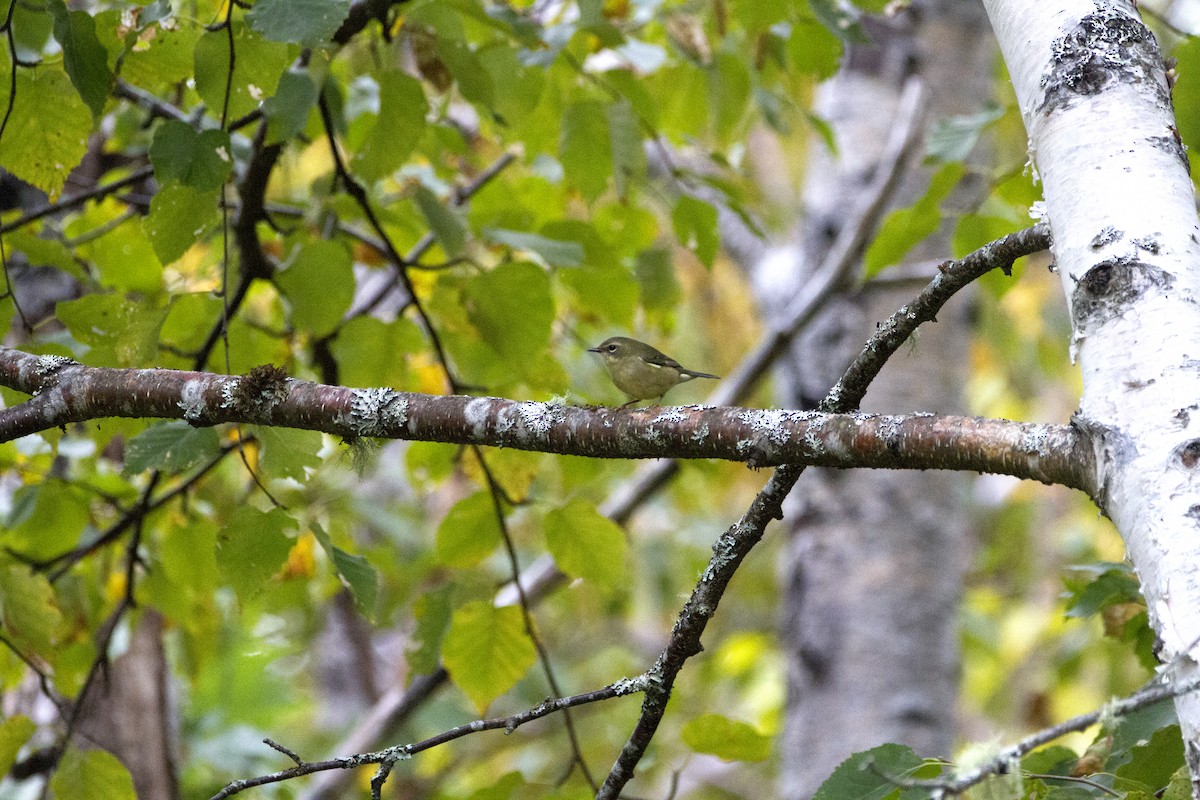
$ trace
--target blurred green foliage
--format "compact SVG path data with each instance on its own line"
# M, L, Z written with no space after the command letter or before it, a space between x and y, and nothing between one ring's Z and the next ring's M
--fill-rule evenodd
M0 52L0 101L12 110L0 137L0 166L57 200L89 147L107 166L101 184L152 166L154 182L52 214L5 234L6 258L70 274L78 289L18 345L29 352L69 355L91 365L245 371L272 362L297 378L434 393L455 386L520 399L615 400L600 370L582 350L615 332L635 332L697 368L723 374L755 340L754 311L742 279L719 255L718 204L750 220L779 218L747 176L748 134L828 141L829 128L808 106L814 83L835 73L848 42L864 39L860 13L881 11L884 2L599 0L558 3L413 0L334 44L352 4L344 0L259 0L247 11L210 0L13 5L11 47ZM551 552L573 582L534 612L564 693L582 692L649 668L717 533L731 522L762 480L736 464L693 464L623 530L596 511L631 465L506 451L477 454L438 444L388 444L375 453L311 433L115 420L0 444L0 477L13 481L0 526L0 692L14 692L35 664L66 697L74 696L97 661L101 625L127 597L137 602L118 623L125 636L148 608L164 615L173 677L181 686L183 795L207 797L229 781L281 767L265 735L313 760L360 719L378 692L446 665L454 688L431 699L391 739L413 741L486 714L516 713L549 694L522 615L491 600L511 572L488 485L499 486L505 530L522 565ZM963 620L966 710L1009 735L1086 708L1140 683L1148 642L1134 614L1099 645L1099 622L1080 612L1082 599L1101 595L1092 611L1134 602L1132 575L1089 572L1088 565L1122 558L1115 536L1076 502L1018 488L987 513ZM774 571L769 547L746 564L705 638L711 654L686 674L642 779L664 785L694 752L750 761L760 795L771 779L783 700L781 660L773 639ZM1066 316L1042 265L990 284L968 389L977 412L1026 419L1066 419L1078 380L1065 372ZM1019 163L997 165L978 209L944 209L942 201L969 170L961 163L981 136L1019 137L1019 117L1009 103L942 125L929 155L940 166L925 196L888 219L867 260L883 271L949 216L956 221L955 254L1025 225L1037 190ZM478 735L425 753L396 770L416 797L588 797L577 769L559 786L570 757L561 722L554 718L506 739ZM259 155L280 148L263 196L270 218L255 229L274 271L249 284L224 337L215 337L246 259L232 226ZM340 596L375 628L373 675L337 692L322 679ZM124 769L104 753L68 750L53 783L58 796L132 797ZM578 711L580 743L594 770L605 768L626 737L636 702ZM1149 760L1175 765L1162 720L1122 748L1124 779L1156 792L1172 771L1144 769ZM0 722L0 768L53 729L19 715ZM890 792L853 764L838 771L828 797ZM407 280L426 317L415 315L402 289L371 303L382 285L398 283L383 236L409 261ZM937 770L891 745L870 757L900 778ZM351 199L330 143L372 210ZM1188 137L1196 110L1181 100L1181 132ZM435 331L448 362L441 364L425 325ZM135 534L136 570L121 555ZM20 317L6 296L0 323ZM803 154L778 168L802 173Z

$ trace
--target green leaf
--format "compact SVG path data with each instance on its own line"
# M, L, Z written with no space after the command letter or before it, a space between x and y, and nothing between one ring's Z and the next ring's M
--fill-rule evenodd
M848 43L866 43L870 41L860 23L860 15L853 5L835 0L809 0L810 8L817 19L831 32Z
M702 263L708 267L712 267L719 245L718 218L717 209L711 204L687 195L680 195L672 212L672 222L676 237L680 244L695 253Z
M525 631L521 610L513 606L496 608L489 602L472 602L455 611L442 648L446 667L455 683L467 696L481 713L498 697L513 687L536 661L536 650Z
M1002 117L1006 110L998 104L992 103L976 113L940 119L935 122L926 140L926 158L942 162L964 161L974 148L984 130Z
M50 559L77 545L91 519L88 500L69 484L63 481L52 480L23 486L15 494L13 509L5 521L2 540L5 547L27 559Z
M184 352L193 351L201 345L222 315L222 300L209 292L194 292L174 295L161 329L161 342Z
M548 549L561 569L568 575L589 581L607 590L615 590L626 584L628 572L627 547L624 531L615 523L599 514L593 505L578 499L561 508L553 510L546 515L544 529Z
M384 177L397 169L406 161L425 130L428 105L422 85L418 80L398 71L387 71L379 74L379 113L365 140L352 159L351 168L365 179L371 181Z
M707 71L708 85L708 95L714 132L721 143L729 144L740 131L742 122L746 116L752 94L752 86L748 66L742 57L728 53L718 53Z
M18 715L0 722L0 774L7 775L11 767L15 762L19 750L29 739L37 728L34 722L29 718L23 715Z
M493 552L501 540L501 533L495 515L495 510L489 493L480 491L457 502L450 510L439 525L435 539L435 557L439 563L452 567L463 568L473 567Z
M621 103L630 105L635 117L645 121L651 127L658 128L661 109L659 99L653 95L642 76L633 71L633 70L610 70L605 76L606 83L621 96ZM647 71L651 71L652 67L647 66Z
M133 293L142 293L146 296L156 296L162 290L163 267L146 235L146 217L139 217L122 222L114 218L88 220L89 228L93 222L102 226L111 221L120 223L99 237L82 243L75 248L75 257L86 259L94 268L92 277L98 281L101 286Z
M959 220L955 228L952 243L952 254L954 258L960 258L1003 236L1026 227L1008 217L987 216L979 214L965 214Z
M1125 715L1115 720L1099 733L1100 737L1111 733L1112 739L1110 754L1104 768L1110 771L1130 762L1133 752L1154 737L1158 731L1178 724L1173 701L1168 698Z
M87 274L76 261L71 250L60 239L39 237L30 226L10 231L4 234L4 242L11 252L22 252L31 266L42 266L51 267L74 277L82 282L87 281Z
M28 566L10 563L0 565L0 623L6 636L23 648L27 648L46 658L52 658L54 644L63 619L56 600L53 589L45 575L33 573Z
M1027 755L1022 759L1021 766L1022 770L1026 772L1060 775L1069 775L1079 760L1079 754L1067 747L1059 745L1055 745L1039 749Z
M269 579L279 571L291 549L292 541L283 531L295 528L295 523L282 509L274 508L265 513L249 506L240 506L234 512L229 522L221 532L218 541L218 567L243 602L261 593Z
M270 42L240 22L233 22L233 44L236 55L229 99L227 121L235 120L258 108L260 101L272 88L277 86L281 75L292 60L288 44ZM204 101L212 115L220 118L225 105L230 62L229 35L225 29L206 32L196 44L194 50L194 73L196 90Z
M469 319L482 336L485 342L514 365L521 366L548 348L554 315L554 304L551 295L549 277L542 268L527 262L516 262L502 265L471 280L467 287L465 300Z
M172 582L177 592L180 588L190 590L200 596L208 594L218 586L219 572L216 559L218 536L217 524L211 520L195 517L186 525L173 530L162 542L158 552L165 576Z
M445 65L453 76L463 97L472 103L490 110L494 103L494 89L490 75L467 44L460 39L443 37L438 37L434 44L437 56Z
M332 332L352 303L355 284L351 254L342 243L326 240L318 240L303 244L286 268L277 273L275 281L286 297L291 308L291 320L293 327L317 338Z
M1128 762L1116 768L1115 773L1118 778L1142 784L1150 793L1154 793L1168 784L1176 771L1185 765L1184 756L1184 747L1179 725L1169 725L1154 732L1148 741L1133 747L1129 752Z
M891 212L884 220L875 239L871 244L865 256L865 278L869 279L880 273L885 267L898 263L912 248L936 231L941 222L940 204L955 187L966 170L961 163L950 163L939 169L932 177L926 193L909 207Z
M856 753L841 763L819 788L812 800L878 800L895 794L898 790L897 782L911 777L926 764L909 747L893 744L886 744L867 751ZM928 797L927 790L915 789L899 790L899 797L904 799Z
M88 363L94 366L141 366L152 359L157 350L159 331L168 308L159 305L157 300L149 298L139 302L114 294L101 295L86 295L76 300L59 302L56 307L55 316L79 342L89 346Z
M635 273L640 289L642 306L648 310L669 310L677 305L681 296L681 290L671 260L670 251L656 248L640 252L637 257Z
M339 368L339 380L343 385L364 387L369 386L383 386L400 387L405 385L408 379L407 356L420 352L424 346L424 338L414 322L407 318L400 318L390 322L384 322L372 317L362 316L347 322L331 345Z
M416 622L416 628L411 641L417 646L407 652L407 662L412 674L433 674L440 666L442 642L450 624L452 610L453 586L448 585L431 591L423 592L414 603L413 615Z
M466 244L467 228L456 212L444 205L433 193L423 186L418 186L415 195L417 205L445 252L451 257L456 257L461 254Z
M1141 601L1140 584L1136 576L1126 564L1102 563L1083 568L1078 568L1065 579L1069 592L1066 613L1067 618L1085 618L1100 613L1104 608L1116 604ZM1094 579L1088 579L1088 575L1095 575Z
M844 41L830 32L828 28L814 21L805 20L794 24L786 44L786 49L792 68L797 72L810 74L819 79L827 79L836 73L840 65L845 46Z
M160 125L156 131L149 152L157 180L162 186L176 181L202 191L219 189L229 178L232 170L230 138L228 132L212 129L198 132L191 126L178 120L168 120Z
M270 41L299 43L308 47L328 42L346 18L350 9L350 0L257 0L246 16L252 27Z
M458 463L458 447L432 442L415 441L410 444L405 455L405 466L411 480L422 487L442 481L455 471Z
M1172 50L1177 62L1178 79L1172 97L1175 109L1176 122L1179 135L1187 149L1188 156L1193 166L1192 173L1193 181L1200 181L1200 163L1196 163L1200 156L1200 38L1190 37Z
M329 535L318 525L313 525L312 530L315 538L329 557L340 580L350 590L359 611L368 620L374 619L377 605L379 576L364 556L351 554L333 545Z
M529 67L522 63L513 47L504 42L496 42L479 48L475 54L480 64L489 76L493 94L492 105L494 112L506 124L518 123L535 110L542 93L546 75L542 69Z
M54 18L54 36L63 49L63 63L67 73L84 101L96 117L101 114L114 78L108 68L106 50L97 37L94 18L85 11L68 11L63 0L47 0L47 7Z
M18 55L23 55L28 59L32 56L41 54L50 40L53 28L53 16L47 13L44 4L28 5L17 3L6 8L12 13L11 31ZM0 67L0 71L7 82L8 76L7 71ZM2 63L7 64L9 59L4 58Z
M151 201L149 214L144 220L144 227L156 255L162 264L169 265L181 258L194 244L204 240L220 221L218 206L221 190L199 190L191 186L182 184L172 184L160 188Z
M284 142L298 135L304 130L311 112L318 100L318 89L309 75L304 71L288 70L281 75L275 94L264 102L263 109L268 121L268 126L265 144L270 145Z
M152 37L143 37L137 46L125 52L120 76L127 82L150 91L159 92L190 78L193 74L195 46L204 32L202 28L186 25L154 27Z
M124 475L135 475L150 468L172 474L181 472L215 457L220 452L220 443L214 428L195 428L182 421L171 421L151 426L130 440L126 445L125 454Z
M791 103L780 95L763 88L755 88L754 93L754 98L759 111L763 118L772 129L783 135L790 135L793 130L792 122L794 107Z
M1161 797L1161 800L1188 800L1192 797L1191 778L1188 768L1181 768L1172 775L1171 779Z
M606 105L598 101L584 100L568 105L563 114L562 129L559 151L560 160L568 178L588 201L594 201L607 187L609 177L613 170L612 157L613 150L610 140Z
M572 291L577 298L577 308L586 309L583 313L597 322L628 330L634 323L634 313L637 308L637 281L626 262L626 253L635 252L643 237L641 213L631 213L626 219L624 213L631 206L618 204L597 208L591 224L573 219L560 219L542 225L541 234L555 239L575 241L583 245L583 264L569 270L560 270L552 276ZM646 242L654 241L658 235L658 223L653 222L653 232L643 238ZM611 244L612 240L618 242L619 249Z
M729 5L729 12L732 18L736 19L745 28L756 31L764 30L778 23L787 21L790 15L792 3L788 2L761 2L761 0L733 0Z
M576 242L556 240L537 234L499 229L485 229L483 233L484 238L496 244L504 245L516 249L535 253L551 266L558 267L577 267L582 264L584 256L584 247Z
M627 197L631 184L641 178L645 171L645 157L639 124L632 107L628 101L623 100L610 104L607 108L608 126L612 157L612 165L615 188L618 196L623 199Z
M586 264L579 268L561 272L556 276L561 283L571 289L579 299L579 307L586 309L587 314L621 328L628 328L632 326L639 295L638 283L628 268L616 260L597 264Z
M704 714L685 723L682 730L682 739L694 752L716 756L727 761L763 761L769 757L772 745L772 738L759 732L749 724L716 714Z
M49 784L56 798L70 798L74 800L137 800L131 775L115 756L103 750L98 749L83 751L70 747L62 757Z
M322 463L318 453L322 446L322 438L319 432L264 426L256 426L253 433L262 446L259 463L265 477L291 478L302 482L309 478L308 468L314 469Z
M513 771L505 774L490 784L482 787L469 794L464 796L464 800L510 800L536 797L540 800L548 800L542 791L545 786L527 784L519 771Z
M64 72L50 65L42 65L35 69L18 69L16 75L16 96L0 148L0 166L25 181L46 192L52 200L57 199L69 173L79 164L87 149L87 141L93 126L92 114ZM0 81L0 104L7 105L9 98L9 81Z

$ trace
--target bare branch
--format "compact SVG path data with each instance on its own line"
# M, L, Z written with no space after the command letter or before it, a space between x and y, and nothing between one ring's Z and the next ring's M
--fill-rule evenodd
M528 710L506 717L478 720L458 726L418 742L390 747L382 750L315 762L306 762L294 753L273 742L268 742L269 746L284 753L298 765L292 768L253 778L234 781L213 796L210 800L224 800L251 788L280 782L311 774L333 770L352 770L370 764L380 764L381 772L376 778L385 777L395 763L410 758L416 754L474 733L501 729L508 735L531 721L571 708L623 696L643 690L647 682L646 675L632 679L624 679L597 690L563 698L547 700Z

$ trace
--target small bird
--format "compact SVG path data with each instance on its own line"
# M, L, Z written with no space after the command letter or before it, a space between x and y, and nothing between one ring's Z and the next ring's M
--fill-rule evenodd
M620 407L624 408L639 401L656 398L660 401L665 393L676 385L696 378L719 379L716 375L685 369L679 363L648 344L627 337L615 336L588 350L600 355L614 384L631 399Z

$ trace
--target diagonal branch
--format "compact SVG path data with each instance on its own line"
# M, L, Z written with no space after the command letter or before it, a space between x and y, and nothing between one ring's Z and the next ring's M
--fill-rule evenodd
M760 541L770 520L782 518L782 503L802 473L805 467L786 463L778 469L741 519L720 536L713 547L714 555L677 620L667 644L651 672L654 677L644 696L641 716L596 797L600 800L616 800L634 773L666 711L674 681L686 660L701 651L700 639L735 571L752 548ZM935 320L937 312L955 293L997 266L1007 272L1016 258L1044 248L1049 242L1049 227L1040 225L1005 237L957 262L944 264L938 275L913 303L900 309L885 322L819 406L822 411L849 413L858 407L869 385L889 359L922 322ZM1081 448L1077 455L1082 457L1087 449Z

